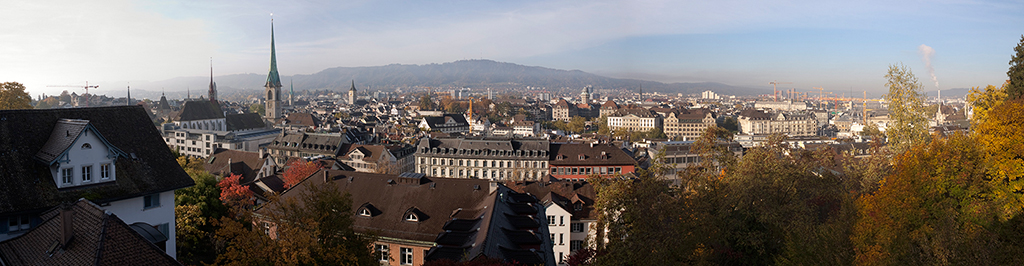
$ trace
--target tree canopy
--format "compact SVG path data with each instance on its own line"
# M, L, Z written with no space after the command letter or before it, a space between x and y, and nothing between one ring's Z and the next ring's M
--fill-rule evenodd
M31 105L32 99L25 91L25 87L21 83L15 82L5 82L0 84L0 110L21 109L31 109L34 107Z
M888 104L889 116L892 121L886 131L886 136L890 146L898 153L908 150L912 147L924 144L928 140L927 117L924 111L924 96L921 92L921 85L909 68L901 64L891 65L886 75L887 80L886 85L889 89L889 93L884 97Z
M1016 99L1024 95L1024 35L1022 35L1020 41L1014 49L1014 53L1011 57L1007 74L1009 82L1006 87L1006 91L1010 99Z

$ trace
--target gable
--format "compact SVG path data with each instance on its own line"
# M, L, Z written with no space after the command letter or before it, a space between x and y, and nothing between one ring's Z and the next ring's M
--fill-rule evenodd
M63 162L67 162L72 158L69 158L69 153L74 153L89 157L94 157L98 155L111 159L125 155L124 152L111 145L89 122L89 120L71 119L62 119L58 120L47 141L42 148L41 147L34 157L48 165ZM106 151L105 155L94 151Z

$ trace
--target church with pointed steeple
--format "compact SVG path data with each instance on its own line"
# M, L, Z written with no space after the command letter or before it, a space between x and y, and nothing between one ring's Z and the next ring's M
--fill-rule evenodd
M266 101L265 112L265 118L273 122L280 118L282 113L281 108L280 90L282 86L276 62L276 54L274 38L273 20L272 18L271 31L271 53L270 68L267 80L265 86Z
M213 69L212 64L212 59L211 57L210 76L210 82L209 86L208 95L210 101L216 104L217 102L217 93L216 84L214 81Z
M355 104L356 94L356 90L354 85L354 81L353 79L352 84L348 92L348 102L350 105L354 105Z

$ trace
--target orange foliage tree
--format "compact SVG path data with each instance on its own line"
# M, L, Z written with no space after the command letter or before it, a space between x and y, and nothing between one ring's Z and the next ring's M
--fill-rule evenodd
M979 261L993 261L1000 246L997 233L991 230L995 222L993 216L995 205L990 196L992 191L985 179L986 166L984 152L971 136L955 135L945 139L936 139L926 145L916 147L898 157L893 174L885 177L877 193L865 195L857 200L859 218L854 227L853 239L857 265L929 265L968 264Z
M220 199L226 206L233 207L245 207L253 205L251 201L254 193L250 190L248 185L241 185L240 182L241 176L236 174L232 174L227 177L223 178L218 184L221 190Z
M284 187L289 188L297 184L324 167L316 161L295 160L287 164L283 175L283 179L285 183Z
M985 120L976 127L979 142L983 145L988 156L988 161L992 166L987 173L995 191L995 196L1002 204L1000 218L1007 219L1024 211L1024 128L1024 99L1018 99L1003 102L990 109Z

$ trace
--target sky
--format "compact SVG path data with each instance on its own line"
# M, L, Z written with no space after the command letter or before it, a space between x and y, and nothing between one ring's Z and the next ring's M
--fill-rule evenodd
M909 66L926 91L1003 84L1011 55L1024 34L1024 1L872 1L729 1L559 1L336 1L328 0L262 1L43 0L39 1L3 0L5 14L0 20L0 82L13 81L24 83L32 96L84 89L53 87L47 85L70 85L101 84L100 92L175 77L209 76L211 57L215 74L266 73L269 67L270 28L273 17L279 69L282 75L311 74L332 67L345 67L441 63L467 59L485 59L534 66L583 71L616 78L634 78L664 82L716 82L752 88L770 88L769 81L792 82L783 86L807 92L818 86L834 92L865 91L877 97L886 91L884 75L892 63ZM171 92L186 88L163 88Z

